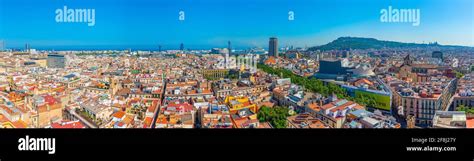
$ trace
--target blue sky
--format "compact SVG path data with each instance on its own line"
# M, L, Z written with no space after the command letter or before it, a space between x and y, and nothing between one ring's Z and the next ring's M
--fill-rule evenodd
M83 47L112 48L157 48L158 44L162 45L164 49L178 49L180 42L184 43L186 48L198 48L225 47L229 39L235 48L260 47L267 48L269 36L278 36L281 46L290 45L304 47L325 44L341 36L373 37L378 39L411 42L427 43L436 41L442 44L465 45L474 46L474 1L470 0L0 0L0 40L5 41L7 47L22 48L26 42L33 48L43 48L47 49ZM421 9L421 26L413 26L409 23L380 23L380 9L388 9L388 5L400 9ZM61 9L65 6L71 9L95 9L95 26L90 27L85 23L59 23L55 21L56 9ZM288 11L295 12L295 21L288 21ZM185 21L178 21L179 11L185 11Z

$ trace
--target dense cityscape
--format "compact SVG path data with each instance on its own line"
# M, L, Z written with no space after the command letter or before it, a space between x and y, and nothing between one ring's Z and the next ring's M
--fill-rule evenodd
M268 40L268 50L263 48L233 49L231 41L227 43L227 47L198 50L186 49L182 42L177 50L162 50L161 45L154 50L66 50L62 51L46 50L35 50L27 43L23 49L6 49L3 43L0 54L0 128L474 128L474 49L470 47L440 45L436 43L424 44L407 44L364 38L341 37L325 45L307 48L278 45L279 38L273 37Z
M0 161L11 160L289 160L418 160L474 160L474 0L198 0L0 0ZM271 152L267 154L252 152L256 150ZM229 152L238 152L231 156Z

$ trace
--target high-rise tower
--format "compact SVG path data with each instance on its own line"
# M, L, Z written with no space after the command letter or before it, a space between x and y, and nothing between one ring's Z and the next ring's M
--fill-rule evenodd
M275 37L271 37L269 41L269 51L268 55L271 56L278 57L278 39Z
M184 44L182 42L180 45L180 50L183 51L184 51Z

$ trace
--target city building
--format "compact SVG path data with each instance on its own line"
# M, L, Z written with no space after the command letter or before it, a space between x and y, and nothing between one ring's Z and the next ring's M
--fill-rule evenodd
M258 108L257 105L252 103L248 97L241 97L227 96L224 102L230 107L230 112L238 111L242 109L249 109L251 112L256 113L258 112Z
M311 129L326 128L330 128L330 127L320 120L307 113L302 113L300 114L288 117L287 120L287 128L307 128Z
M56 54L48 54L47 60L47 64L48 68L65 68L65 66L66 60L64 55Z
M340 128L344 125L343 124L345 121L347 113L348 113L355 110L364 109L364 107L354 102L346 100L347 99L339 99L334 95L332 96L326 100L321 100L318 102L314 102L305 106L305 112L310 114L314 117L317 118L329 126L333 128Z
M436 111L434 116L433 119L433 128L466 128L466 115L464 111Z
M432 126L432 122L435 111L444 111L448 110L452 96L454 95L456 88L455 83L457 79L451 79L444 76L432 76L429 81L423 82L405 82L401 81L393 80L389 83L392 91L392 107L397 108L399 115L406 117L410 115L415 116L415 123L417 126L426 127Z
M232 128L234 124L233 124L228 106L220 104L211 104L209 107L200 109L200 115L199 119L201 120L201 128Z
M192 104L189 103L184 100L180 100L174 99L176 100L169 100L165 105L161 107L160 112L156 120L156 128L194 128L196 114L197 111Z
M180 51L184 51L184 44L182 42L180 45Z
M360 109L349 112L346 116L346 120L343 126L345 128L401 128L401 124L397 122L395 118L391 116L383 115L381 111L370 112L364 109Z
M258 119L257 118L257 113L253 111L250 110L250 108L241 108L237 110L232 110L230 111L232 123L234 128L258 128L260 124Z
M61 102L62 101L58 98L48 94L43 94L45 95L37 95L32 97L26 98L27 102L26 101L26 106L32 111L31 118L32 126L38 128L46 127L50 125L51 123L61 121L63 116L63 110Z
M474 107L474 74L470 73L472 74L467 74L462 78L458 80L457 85L457 91L453 97L453 100L451 106L451 110L457 110L457 107L463 105L466 107Z
M432 58L436 58L442 60L440 61L444 61L444 57L442 52L440 51L433 51L432 54Z
M79 121L68 121L62 120L64 121L52 123L50 127L51 128L56 129L60 129L64 128L69 129L82 129L87 127L82 123Z
M278 44L278 39L275 37L271 37L269 40L269 49L268 56L272 56L277 58L279 57Z
M374 100L375 104L365 106L370 110L377 109L389 115L392 111L391 104L392 106L392 95L389 87L380 79L376 77L368 77L366 78L360 78L349 80L345 84L336 82L332 82L339 85L347 91L348 95L354 98L369 98Z
M319 70L314 76L319 79L331 79L342 80L346 79L347 76L351 74L351 70L354 68L349 67L349 63L347 59L325 59L319 61Z
M408 54L404 59L404 60L403 64L399 67L398 76L399 79L409 82L425 82L429 81L430 76L438 73L438 66L431 64L415 64L413 58Z

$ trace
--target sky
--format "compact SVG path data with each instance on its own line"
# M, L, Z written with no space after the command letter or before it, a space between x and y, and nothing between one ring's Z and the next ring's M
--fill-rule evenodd
M474 46L474 1L470 0L0 0L0 38L8 48L23 48L27 42L32 48L43 49L93 48L98 49L119 48L142 48L157 49L159 44L164 49L177 49L182 42L186 48L195 49L205 49L215 47L227 47L227 41L231 41L233 48L268 47L268 37L278 37L280 47L292 45L296 47L312 46L325 44L341 36L368 37L386 40L423 43L436 42L441 44ZM420 26L414 26L410 23L388 23L380 21L382 8L387 10L390 5L395 9L420 9ZM85 22L67 23L56 22L56 9L62 10L65 5L70 9L95 9L95 26L88 26ZM179 21L179 11L184 11L185 21ZM288 11L294 12L294 20L288 20Z

